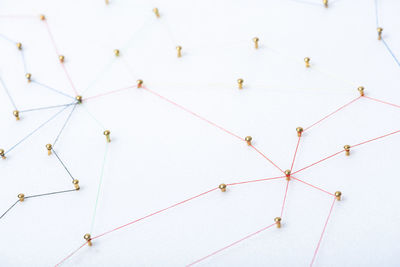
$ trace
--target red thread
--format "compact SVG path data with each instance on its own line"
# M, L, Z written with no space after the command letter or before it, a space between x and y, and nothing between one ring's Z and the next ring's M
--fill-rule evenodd
M336 199L335 197L332 204L327 218L322 232L316 248L311 262L310 267L312 267L312 266L314 262L318 251L324 234L330 217L333 209L333 207L336 201Z
M137 87L138 86L128 86L130 87L126 87L118 89L104 93L89 97L85 98L84 101L86 101L92 99L93 99L104 96L115 93L125 90Z
M48 23L46 19L44 22L49 35L56 53L58 57L60 55L59 51L55 42L55 41L54 37L51 31ZM62 68L65 73L70 84L76 95L78 95L78 93L69 74L66 68L62 62L61 64Z
M218 128L235 137L243 141L245 141L244 138L240 137L237 135L218 125L204 118L197 114L182 106L155 92L143 86L142 87L142 88L151 93L168 102L191 114L200 119Z
M318 161L303 168L297 171L296 171L293 173L291 174L295 174L302 171L315 165L326 160L335 156L339 154L344 152L346 150L342 150L338 152L336 152L336 153L329 156Z
M273 162L260 151L252 145L249 146L251 147L262 156L269 161L269 162L283 173L285 172L281 169Z
M400 108L400 105L398 105L388 102L373 98L366 96L364 96L365 98L378 102L389 105L399 108Z
M307 185L319 190L332 196L336 196L335 195L323 189L313 185L304 181L299 179L292 176L290 177L292 178Z
M361 96L360 96L355 99L354 99L348 103L342 106L338 109L324 117L310 126L306 128L305 128L303 132L309 129L314 126L323 121L329 117L343 109L351 104L357 100L361 98Z
M278 179L284 178L287 176L279 176L281 177L276 177L268 178L253 180L241 182L227 184L227 186L237 185L249 183L263 181Z
M169 209L173 208L182 204L189 201L199 197L216 190L219 188L217 187L212 189L195 196L185 200L177 203L168 207L155 212L138 219L108 231L92 238L92 240L96 239L110 233L125 227L135 223L143 220L150 217L163 212Z
M292 162L290 171L294 170L293 169L294 164L296 157L299 145L301 139L301 135L298 139L297 145L295 151L293 158L293 161Z
M274 223L255 232L249 235L226 246L204 257L191 263L185 266L187 267L192 266L214 255L220 252L237 244L253 236L262 232L276 224L277 223Z
M386 137L400 132L400 130L396 130L398 131L392 132L390 133L385 135L374 138L360 143L355 145L351 145L351 147L356 147L370 142Z
M280 217L284 216L283 215L283 213L285 205L287 195L289 183L291 181L289 180L288 179L285 192L282 206L281 210L281 214Z
M58 266L71 257L78 251L88 243L88 241L86 242L74 251L71 253L66 257L58 263L54 266L56 267Z

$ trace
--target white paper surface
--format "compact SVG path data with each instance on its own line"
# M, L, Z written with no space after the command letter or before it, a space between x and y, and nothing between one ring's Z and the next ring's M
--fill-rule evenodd
M65 56L65 66L77 91L85 98L136 84L136 79L143 79L146 87L242 137L252 135L254 146L285 171L290 167L297 142L296 127L307 127L358 96L357 86L364 86L368 96L400 105L400 67L381 41L377 41L375 1L331 1L327 10L319 0L299 1L133 1L111 0L108 6L102 1L7 1L0 2L0 75L19 110L71 103L71 99L33 83L27 83L21 53L10 40L22 43L27 72L32 73L32 79L72 96L74 92L59 62L44 22L39 20L39 14L45 14L59 53ZM74 177L80 181L80 191L28 199L12 208L0 221L0 266L54 266L84 243L83 235L89 232L95 236L207 191L219 185L278 176L283 174L244 142L143 89L132 89L85 101L74 110L54 149ZM85 246L65 262L62 266L185 266L273 223L281 211L286 184L284 179L230 186L225 194L217 190L94 240L92 248ZM399 266L398 247L400 218L397 169L399 158L400 133L354 148L349 158L341 154L298 173L296 177L330 192L342 191L343 199L335 204L313 266ZM289 183L281 229L272 227L201 262L198 266L308 266L311 262L334 197L294 180ZM45 145L54 141L73 107L68 107L64 112L12 150L0 164L0 213L6 211L16 200L19 193L30 195L73 189L71 179L54 155L48 157ZM399 130L400 108L362 98L304 133L300 143L293 172L341 150L345 144L355 144ZM7 150L60 110L60 108L22 113L18 123L12 115L14 108L2 87L0 93L0 147ZM400 58L400 1L378 0L378 25L384 28L383 36L396 58ZM110 129L112 142L107 146L103 132ZM260 48L256 51L251 40L256 36L260 38ZM183 58L176 58L176 45L182 45ZM237 90L237 78L244 78L244 90ZM311 68L305 68L303 57L311 57ZM161 18L157 19L151 10L159 7ZM113 49L120 49L120 57L114 58ZM34 17L8 17L4 15L26 15Z

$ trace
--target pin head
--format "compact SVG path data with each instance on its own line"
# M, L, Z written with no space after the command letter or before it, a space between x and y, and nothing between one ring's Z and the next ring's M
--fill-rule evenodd
M76 190L79 190L80 189L79 184L79 180L75 179L71 182L73 183Z
M48 150L52 150L52 145L50 144L46 144L47 151Z
M78 96L80 95L76 96L75 98L79 104L81 104L83 99L82 100L82 96Z
M13 113L13 114L17 119L18 121L19 117L19 111L18 110L14 110Z
M21 194L18 194L18 197L20 202L24 201L25 197L23 193L19 193Z
M22 45L19 41L16 45L19 50L23 49L22 48Z
M88 233L84 235L84 238L87 242L89 246L93 245L91 243L91 235Z
M277 217L275 219L274 217L274 221L277 223L280 223L281 221L281 217Z
M336 191L335 194L336 197L340 197L342 193L340 191Z
M251 142L253 139L254 138L250 136L246 136L244 139L244 141L246 141L248 145L251 145Z
M5 154L5 153L4 149L0 149L0 157L2 157L2 159L6 159Z
M40 16L40 20L44 21L46 19L45 16L46 15L41 14Z
M120 51L117 49L115 49L114 52L115 56L119 57L118 56L120 55Z
M59 57L58 57L60 62L63 63L65 58L63 55L59 55Z
M137 79L137 87L140 88L141 88L143 84L143 80L139 79L138 81Z
M291 176L291 170L287 170L283 173L285 173L286 179L287 180L289 181Z
M346 151L350 150L351 146L349 145L345 145L344 148Z
M33 76L29 73L26 73L25 76L29 83L30 79L31 81L31 76Z
M365 87L362 86L358 87L358 90L360 94L360 96L364 96L364 88Z
M254 42L258 42L259 40L259 38L258 37L254 37L253 40Z
M379 27L378 26L377 31L378 33L382 33L383 32L383 28Z
M299 138L300 137L301 137L303 130L303 128L301 127L297 127L296 130Z
M310 62L310 58L309 57L305 57L304 60L307 64L308 63Z
M110 131L108 130L106 130L102 133L106 136L109 136L110 135Z
M221 184L220 183L219 188L222 192L225 192L226 190L227 185L225 184Z

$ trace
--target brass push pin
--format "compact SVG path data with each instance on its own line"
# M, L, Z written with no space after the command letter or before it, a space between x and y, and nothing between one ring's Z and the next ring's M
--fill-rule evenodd
M2 159L6 159L5 153L4 149L0 149L0 156Z
M120 51L117 49L114 50L114 54L117 58L120 54Z
M71 182L74 184L75 190L79 190L80 188L79 184L79 180L75 179Z
M63 55L59 55L59 58L58 56L60 63L63 63L65 58Z
M285 173L286 179L288 181L290 181L291 175L291 170L287 170L283 173Z
M281 217L276 217L274 220L276 224L277 228L281 228Z
M177 52L177 57L181 57L182 56L181 52L182 48L181 46L177 46L176 48Z
M364 88L365 87L362 86L358 87L358 90L360 94L360 96L364 96Z
M108 142L112 141L110 139L110 131L109 130L105 130L103 133L106 137L107 142Z
M307 68L311 67L310 66L310 59L311 58L308 57L304 58L304 61Z
M82 98L83 97L79 95L75 97L75 98L79 104L81 104L83 100Z
M237 80L238 84L238 88L241 89L243 89L243 86L244 80L240 78L240 79Z
M225 184L221 184L220 183L219 188L221 191L222 192L226 192L226 189L227 185Z
M46 15L41 14L40 16L40 20L44 21L46 19L45 16Z
M251 136L247 136L246 135L245 140L250 147L252 145L251 141L252 143L252 137Z
M31 82L31 76L33 76L29 73L28 72L25 76L28 82Z
M26 196L22 193L18 194L19 201L22 202L24 201L25 197Z
M328 8L328 0L323 0L323 5L324 3L325 8Z
M379 27L377 28L378 36L378 40L381 40L382 38L382 36L383 28Z
M336 200L340 201L341 200L341 196L343 194L339 191L336 191L335 194Z
M22 43L18 42L16 45L19 50L22 50Z
M48 152L49 157L52 153L52 145L50 144L46 144L46 148Z
M140 79L138 80L137 81L137 88L142 88L143 82L144 81Z
M297 127L296 129L298 137L301 137L302 136L303 128L301 127Z
M91 237L91 235L87 233L87 234L84 235L84 238L87 242L88 246L92 246Z
M19 112L18 110L14 110L13 113L13 114L18 122L19 119L20 121Z
M259 38L258 37L254 37L253 40L254 44L254 48L257 49L259 48L258 41L259 43Z
M351 155L350 154L350 150L351 146L349 145L345 145L344 147L346 155L347 156Z
M160 18L160 16L158 8L153 8L153 12L154 12L157 18Z

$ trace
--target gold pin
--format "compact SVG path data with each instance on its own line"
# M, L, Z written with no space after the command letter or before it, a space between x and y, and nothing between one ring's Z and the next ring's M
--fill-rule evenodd
M160 16L158 8L153 8L153 12L154 12L157 18L160 18Z
M301 137L302 136L303 128L301 127L297 127L296 129L298 137Z
M92 236L88 233L84 235L84 238L87 242L88 246L92 246L91 237Z
M31 76L33 76L29 73L28 72L25 76L29 83L30 81L31 83Z
M109 0L105 0L105 4L108 5L109 4Z
M254 48L257 49L259 48L258 41L259 43L259 38L258 37L254 37L253 40L254 44Z
M362 86L358 87L358 90L360 94L360 96L364 96L364 88L365 87Z
M79 95L75 97L75 98L79 104L81 104L83 100L82 98L83 97Z
M18 122L19 119L20 121L19 112L18 110L14 110L13 113L13 114Z
M22 43L18 42L16 45L19 50L22 50Z
M45 16L46 15L41 14L40 16L40 20L44 21L46 19Z
M19 201L22 202L25 200L25 195L23 193L19 193L21 194L18 194Z
M336 191L335 194L336 200L340 201L341 200L341 196L343 194L339 191Z
M109 130L105 130L103 133L106 137L107 142L108 142L112 141L110 139L110 131Z
M286 179L288 181L290 181L291 175L291 170L287 170L283 173L285 173Z
M311 58L308 57L304 58L304 61L307 68L311 67L310 66L310 59Z
M252 143L252 137L251 136L247 136L246 135L245 140L250 147L252 145L251 141Z
M177 52L177 57L181 57L182 56L181 52L182 48L181 46L177 46L176 48Z
M274 220L276 224L277 228L281 228L281 217L276 217Z
M4 149L0 149L0 156L2 159L6 159L5 153Z
M63 63L65 58L63 55L59 55L59 58L58 56L60 63Z
M383 28L379 27L377 28L378 36L378 40L381 40L382 38L382 36Z
M46 144L46 148L48 152L49 157L52 153L52 145L50 144Z
M80 188L79 184L79 180L75 179L71 182L74 184L75 190L79 190Z
M219 188L221 191L222 192L226 192L226 189L227 185L225 184L221 184L220 183Z
M114 52L115 56L119 57L118 56L120 55L120 51L117 49L115 49Z
M346 155L347 156L351 155L350 154L350 150L351 146L349 145L345 145L344 147Z
M240 79L237 80L238 84L238 88L241 89L243 89L243 86L244 80L240 78Z
M328 0L323 0L323 5L324 3L325 8L328 8Z
M142 88L143 82L143 80L139 80L141 79L137 80L137 88Z

